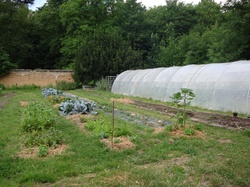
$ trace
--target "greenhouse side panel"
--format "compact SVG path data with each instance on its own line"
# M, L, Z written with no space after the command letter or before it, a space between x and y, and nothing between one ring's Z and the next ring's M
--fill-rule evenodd
M140 70L132 70L126 71L117 76L112 87L112 93L121 94L131 96L136 96L164 101L171 102L170 96L177 92L182 88L187 88L192 89L196 96L192 103L193 106L215 110L227 111L250 114L250 61L236 61L238 62L222 63L199 65L178 66L166 68L159 68Z

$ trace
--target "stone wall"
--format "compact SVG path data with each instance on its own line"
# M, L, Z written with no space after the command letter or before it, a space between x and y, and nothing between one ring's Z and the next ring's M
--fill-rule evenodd
M0 84L4 84L5 86L9 86L13 85L20 86L26 84L26 85L30 85L34 84L38 86L45 86L50 84L55 85L57 81L58 82L61 81L74 82L73 77L72 79L73 71L63 70L30 70L16 69L7 75L0 78Z

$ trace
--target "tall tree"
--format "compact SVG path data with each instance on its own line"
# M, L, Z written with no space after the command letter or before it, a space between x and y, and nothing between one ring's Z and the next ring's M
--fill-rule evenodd
M140 67L141 60L140 58L140 54L134 50L130 47L129 43L124 40L119 33L119 31L112 28L104 28L100 27L100 28L86 38L84 38L79 46L77 55L77 59L75 63L75 81L88 83L86 82L93 80L98 80L103 77L110 75L116 75L124 70L136 68Z
M62 44L61 52L63 55L63 60L62 62L64 66L66 66L75 62L75 55L79 44L83 37L88 35L94 32L95 28L103 24L107 19L108 14L109 10L108 8L110 5L104 0L74 0L68 1L63 3L60 7L60 19L62 24L66 30L65 34L63 38L61 38Z
M165 17L166 21L166 40L173 39L177 38L183 35L188 34L191 29L196 25L197 21L197 17L196 12L194 6L190 5L186 5L182 2L178 2L178 0L167 0L166 3L167 3L166 8L166 13Z
M34 52L35 59L37 68L44 68L49 69L58 68L62 68L65 66L61 63L62 55L60 51L62 46L61 44L61 40L65 33L65 29L62 25L60 20L59 11L59 7L63 2L63 0L49 0L43 7L39 9L35 12L34 16L31 17L32 21L35 25L33 34Z
M25 4L18 4L18 7L15 2L0 0L0 23L1 27L0 38L0 44L5 52L9 55L9 59L11 63L17 64L21 68L29 68L28 64L30 63L29 60L32 55L30 52L33 46L32 44L30 35L32 23L29 20L30 12Z
M237 45L238 43L238 47L242 48L242 50L240 54L237 59L250 59L250 8L250 1L248 0L228 0L226 4L224 5L223 10L225 11L226 15L226 20L225 24L228 29L229 29L235 40L230 40ZM238 49L235 45L235 49Z

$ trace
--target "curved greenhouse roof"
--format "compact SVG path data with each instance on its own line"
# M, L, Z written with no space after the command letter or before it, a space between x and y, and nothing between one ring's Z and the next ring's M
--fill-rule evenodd
M180 67L180 66L165 68L160 68L140 70L131 70L123 72L116 78L112 87L112 91L113 93L150 98L163 101L171 101L170 97L175 93L180 91L180 88L187 88L192 89L196 96L192 103L192 105L214 110L229 111L250 114L250 61L236 61L238 62L197 65L189 65Z

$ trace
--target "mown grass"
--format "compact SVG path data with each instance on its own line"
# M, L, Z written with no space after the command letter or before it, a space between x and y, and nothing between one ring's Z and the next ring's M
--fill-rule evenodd
M19 101L39 101L52 107L52 105L47 99L43 98L40 90L24 91L18 90L0 112L1 125L0 126L0 186L95 186L250 186L250 156L249 131L240 132L227 130L214 127L207 126L203 124L201 126L206 135L204 139L193 137L188 138L169 135L169 133L165 131L155 134L151 128L128 123L116 119L115 124L123 123L128 126L134 138L133 141L136 145L135 149L130 149L119 151L111 150L101 143L99 136L91 132L87 133L76 126L71 122L59 115L57 109L52 110L56 116L56 128L62 131L64 139L67 149L62 154L43 158L38 157L34 158L20 158L17 153L23 148L22 141L22 135L20 129L20 119L22 115L22 108ZM110 98L122 98L123 96L100 91L86 91L78 90L70 92L82 97L85 97L96 102L100 106L105 106L111 108L111 104ZM161 118L168 118L156 112L145 111L135 106L127 105L116 102L115 106L121 110L126 110L143 114L155 116ZM111 115L102 112L92 120L103 120L107 123L111 123ZM87 122L93 123L90 118Z

